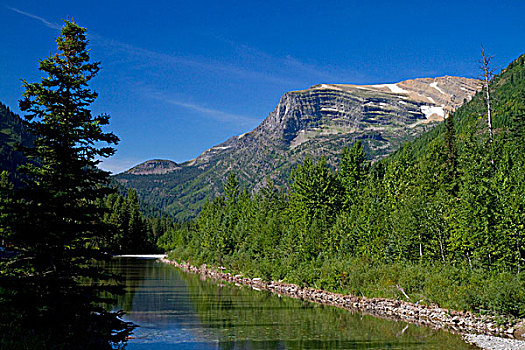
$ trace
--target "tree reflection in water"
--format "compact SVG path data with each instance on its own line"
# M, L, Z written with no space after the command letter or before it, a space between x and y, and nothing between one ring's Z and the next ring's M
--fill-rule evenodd
M473 349L461 341L460 337L449 333L353 313L345 310L278 296L265 291L255 291L247 287L237 287L221 281L202 280L200 276L186 273L172 266L149 260L143 260L122 258L113 260L108 269L122 274L125 278L127 294L119 297L117 307L127 312L126 319L134 322L140 326L135 332L134 337L128 344L128 349L430 349Z

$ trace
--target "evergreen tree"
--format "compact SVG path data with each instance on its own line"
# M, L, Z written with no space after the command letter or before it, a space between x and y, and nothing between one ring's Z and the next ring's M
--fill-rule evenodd
M509 113L510 115L509 140L516 145L514 149L516 152L518 157L523 157L525 149L525 91L522 91L520 96L519 96L514 104L513 109Z
M126 233L123 238L124 252L139 252L146 248L147 244L146 239L146 227L139 209L138 197L136 191L130 190L127 195L125 210L129 219L126 223L125 231Z
M0 172L0 246L5 248L6 241L10 232L10 229L8 224L9 216L14 214L8 212L12 206L13 193L12 195L13 185L9 181L8 174L7 170Z
M294 229L289 232L288 245L292 250L301 254L303 258L317 255L326 243L326 237L329 233L329 228L336 218L341 206L341 186L336 176L327 165L326 158L321 157L315 164L308 155L302 165L298 166L292 173L292 182L289 200L288 215Z
M237 201L240 194L239 182L238 181L237 177L234 172L229 172L227 181L223 184L225 199L229 202L233 203Z
M359 194L359 188L362 184L362 182L366 173L366 161L363 144L359 139L350 149L345 147L341 156L340 167L338 174L339 180L344 190L345 195L343 204L345 208L348 208L357 198Z
M446 156L445 167L445 174L444 181L448 191L452 194L455 194L457 190L457 182L456 184L457 177L458 153L456 143L455 132L454 115L452 112L445 121L445 125L446 129L444 134L445 140L445 152Z
M24 82L24 97L20 102L20 108L25 114L25 125L35 138L33 146L21 148L25 155L35 161L20 168L24 174L25 186L15 194L14 211L8 226L9 233L2 232L2 238L18 254L14 257L0 262L1 277L0 300L2 317L12 317L10 325L40 339L44 348L109 349L115 344L122 343L131 332L132 327L118 318L120 313L106 311L100 304L102 291L112 291L104 281L110 277L94 266L103 257L96 245L108 228L102 223L103 212L99 201L110 191L106 186L109 173L95 168L100 159L112 155L115 150L110 145L119 142L115 135L101 130L109 121L109 115L93 116L88 108L98 95L86 86L99 70L99 63L90 61L85 29L67 19L57 40L58 53L39 62L39 68L45 76L37 83ZM14 331L11 345L23 343L28 340L23 337L17 339ZM108 147L100 147L101 143L107 143ZM0 325L3 334L5 324Z

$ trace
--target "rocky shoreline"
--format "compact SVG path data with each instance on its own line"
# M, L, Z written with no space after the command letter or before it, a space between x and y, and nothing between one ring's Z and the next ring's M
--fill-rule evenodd
M437 329L445 329L454 333L463 334L465 341L477 346L487 349L525 349L523 341L512 339L521 334L521 327L518 319L503 319L488 315L478 315L471 313L445 309L436 306L420 305L404 301L381 298L370 298L339 294L312 288L303 288L293 284L271 281L264 281L259 278L247 278L242 275L236 275L202 265L198 267L185 263L180 263L163 258L162 262L174 265L186 271L215 279L223 280L241 285L249 286L257 290L266 290L278 294L294 298L333 306L378 317L407 322ZM504 344L514 344L511 348ZM495 343L502 344L494 348ZM489 344L487 348L484 344Z
M478 347L482 349L491 350L525 350L525 341L515 339L505 338L487 335L475 334L466 334L462 337L465 342Z

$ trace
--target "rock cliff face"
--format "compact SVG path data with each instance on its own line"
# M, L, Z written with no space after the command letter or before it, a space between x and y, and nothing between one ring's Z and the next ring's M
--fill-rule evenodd
M330 164L336 165L343 146L349 146L358 139L362 140L369 158L373 160L381 158L395 150L404 142L412 139L431 128L466 101L470 100L480 87L479 81L472 79L446 76L442 77L409 80L394 84L368 85L320 84L305 90L289 92L283 95L278 105L260 125L251 132L231 138L223 143L211 148L192 160L173 168L151 160L115 177L127 186L135 188L144 199L155 202L155 197L162 196L162 206L170 212L190 215L199 208L206 196L214 196L221 191L223 181L228 171L234 171L245 184L252 186L260 185L268 175L279 184L284 184L291 169L308 154L327 157ZM155 183L154 188L147 183Z

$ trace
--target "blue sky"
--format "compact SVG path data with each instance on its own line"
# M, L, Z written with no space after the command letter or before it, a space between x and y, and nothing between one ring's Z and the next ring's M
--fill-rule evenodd
M94 113L108 112L112 117L110 129L121 138L116 155L103 163L103 168L118 172L148 159L163 158L180 162L194 158L207 148L254 128L271 112L284 92L302 89L321 83L343 83L366 84L395 82L411 78L450 75L476 77L481 43L494 56L495 67L502 68L525 51L525 1L352 1L214 1L184 0L148 1L0 0L0 100L16 112L22 91L20 80L37 81L41 75L37 68L39 60L56 51L55 40L63 19L69 16L88 30L92 59L102 62L102 70L90 85L101 95L93 106Z

